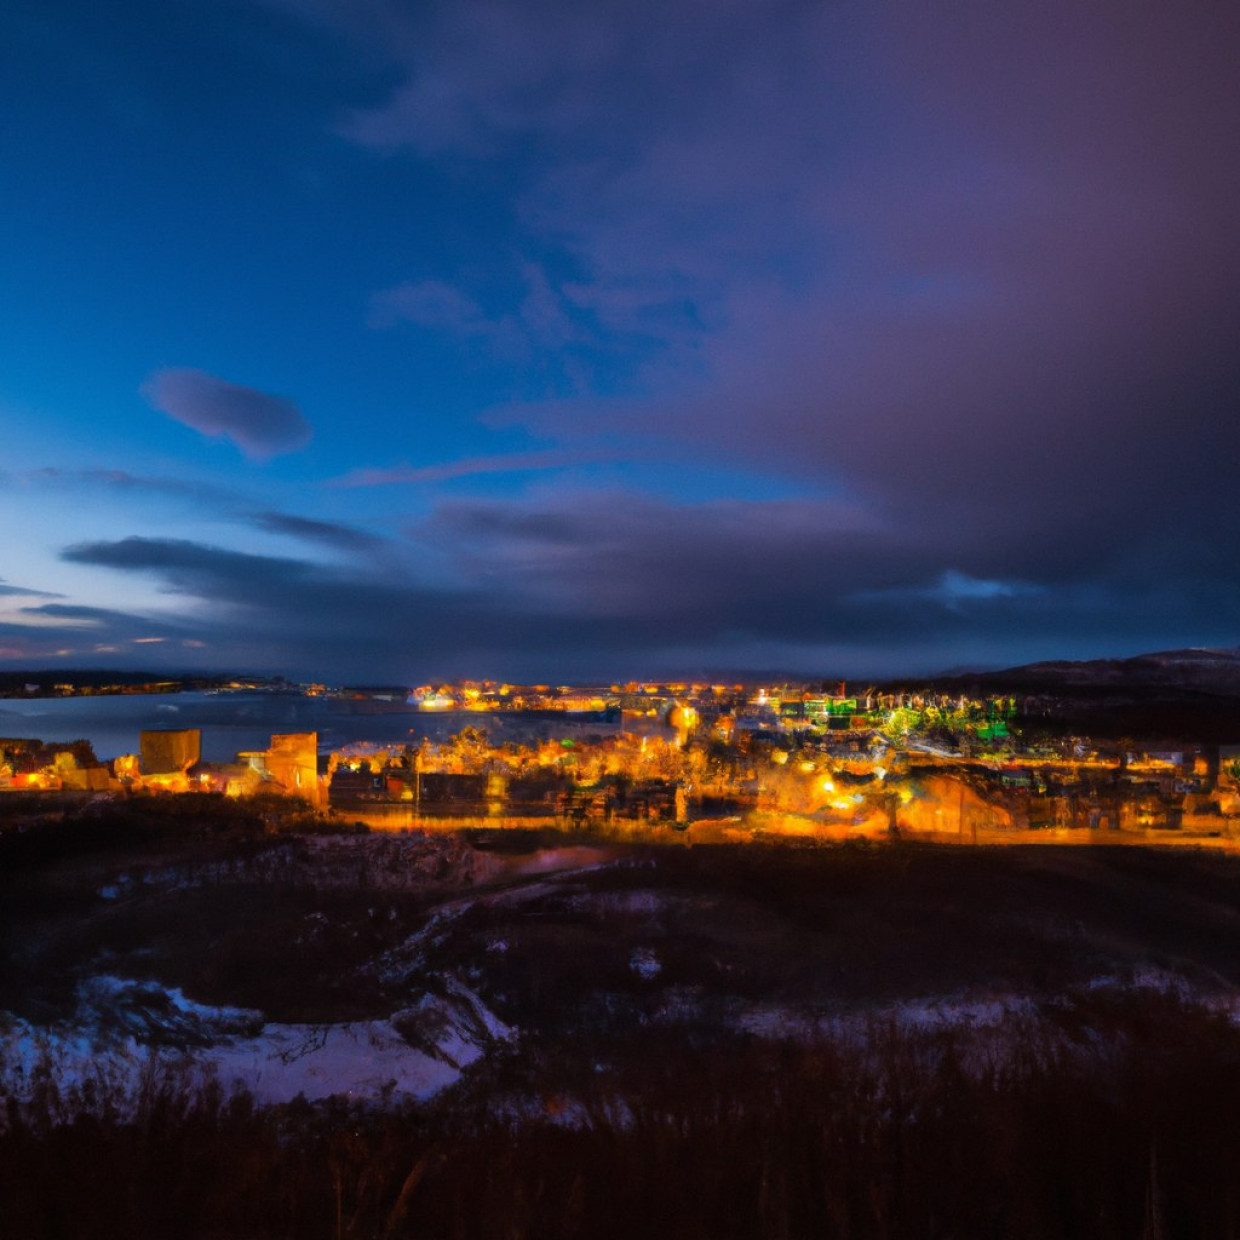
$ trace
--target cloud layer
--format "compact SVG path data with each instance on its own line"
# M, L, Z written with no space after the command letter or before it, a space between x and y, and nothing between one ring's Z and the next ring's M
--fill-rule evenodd
M680 507L621 494L558 494L532 501L456 501L409 528L403 552L385 546L382 559L360 553L337 564L240 552L183 540L140 538L81 544L65 551L67 561L146 576L187 604L211 649L303 676L318 668L357 679L378 673L409 682L450 675L546 678L645 675L722 668L833 668L846 674L1049 657L1069 644L1094 641L1125 649L1150 648L1209 606L1214 620L1199 630L1205 643L1225 644L1240 622L1240 586L1223 581L1204 591L1191 572L1168 572L1158 583L1118 571L1109 582L1060 582L1035 586L1014 578L979 578L957 570L932 575L925 567L951 557L952 549L865 524L853 510L826 502L718 502Z
M573 445L606 436L662 436L669 456L710 454L825 486L865 510L893 536L869 548L887 579L886 609L1009 600L1012 611L1049 618L1069 594L1120 642L1132 627L1206 635L1234 621L1233 597L1240 518L1230 497L1240 442L1240 172L1222 153L1240 145L1240 81L1233 71L1240 17L1220 7L1184 12L1123 4L905 5L603 5L584 10L552 0L504 11L468 1L452 6L377 5L405 79L383 104L350 113L342 130L361 145L439 159L508 161L520 181L516 204L530 240L568 256L573 274L547 278L546 298L573 311L599 345L580 385L493 407L488 421ZM484 329L479 313L429 315L424 293L406 289L421 324L474 337ZM600 571L594 598L626 593ZM672 527L648 533L663 548L684 535ZM710 578L686 566L679 582Z
M157 410L260 461L304 449L295 464L262 471L262 494L244 495L230 453L210 453L193 483L160 460L83 461L13 476L14 486L91 487L133 520L79 528L58 514L60 571L92 583L104 571L164 593L221 662L362 677L465 673L554 677L694 666L796 666L840 674L1235 642L1240 638L1240 508L1233 502L1240 435L1240 91L1240 9L1064 0L843 1L569 0L261 0L306 54L281 63L288 93L255 96L290 161L251 183L254 247L234 229L213 239L264 267L267 289L297 288L256 372L254 331L218 332L209 354L227 374L267 373L317 417L317 439L296 403L195 370L158 370L142 389ZM11 626L137 635L150 617L71 615L0 586ZM202 113L199 128L239 167L265 166L247 136ZM185 357L189 330L151 355ZM40 585L24 562L11 574Z

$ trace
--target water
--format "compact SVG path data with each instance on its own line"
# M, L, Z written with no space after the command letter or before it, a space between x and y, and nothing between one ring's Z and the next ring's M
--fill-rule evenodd
M230 762L238 751L267 749L272 733L318 731L320 750L329 751L362 741L391 746L428 739L434 742L445 740L467 726L483 729L496 742L552 737L615 734L617 724L452 711L424 713L402 702L357 701L282 693L185 693L174 694L22 699L0 699L0 736L37 738L47 742L67 742L82 738L91 741L100 760L138 751L141 730L195 728L202 730L202 758L214 762Z

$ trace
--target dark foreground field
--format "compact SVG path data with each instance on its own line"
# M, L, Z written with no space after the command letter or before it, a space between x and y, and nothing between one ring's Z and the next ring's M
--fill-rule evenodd
M322 835L268 807L150 800L0 835L0 1008L8 1013L5 1116L0 1134L0 1236L623 1237L1228 1237L1240 1234L1240 865L1225 856L1134 849L724 846L621 846L574 837ZM239 1041L258 1046L275 1030L384 1032L440 1075L402 1077L335 1097L263 1101L272 1076L239 1084L220 1068Z

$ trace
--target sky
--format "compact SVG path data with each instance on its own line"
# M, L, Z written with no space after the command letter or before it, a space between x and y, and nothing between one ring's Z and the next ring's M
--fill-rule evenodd
M0 18L0 667L98 666L259 672L330 681L420 683L453 677L569 682L775 669L821 677L897 675L1240 642L1240 8L1210 0L839 0L91 0L5 0Z

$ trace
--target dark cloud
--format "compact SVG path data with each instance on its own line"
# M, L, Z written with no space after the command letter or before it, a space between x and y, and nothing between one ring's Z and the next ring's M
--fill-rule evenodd
M63 594L14 585L0 579L0 598L9 597L28 597L59 598L64 597Z
M277 591L311 571L311 566L301 561L215 548L188 540L149 538L134 536L122 540L89 542L70 546L61 553L61 558L70 563L150 573L162 579L172 591L210 598L221 588L236 601L240 596L236 588L243 585L260 596Z
M21 481L77 488L84 484L143 497L167 497L189 501L214 515L243 522L268 532L298 539L339 551L356 553L376 550L384 545L385 539L353 526L268 509L256 510L241 492L232 488L167 476L145 476L118 469L71 470L54 467L45 467L20 474ZM0 584L0 595L6 591Z
M847 506L818 501L722 502L679 506L619 493L448 503L409 531L412 550L403 567L357 561L328 566L178 542L136 538L69 548L66 560L150 575L191 602L195 631L229 659L303 675L419 681L443 674L513 677L627 675L699 667L795 666L810 672L850 674L1045 657L1069 643L1101 652L1157 646L1207 606L1214 618L1201 640L1223 645L1240 620L1240 585L1229 579L1206 587L1190 573L1169 574L1156 584L1117 565L1108 579L1090 583L985 576L928 536L914 539L869 522Z
M250 513L250 519L260 528L272 533L284 535L343 552L358 553L373 551L383 546L385 541L377 536L350 526L273 511Z
M715 448L801 472L823 471L888 504L958 509L963 481L991 521L999 509L1044 530L1031 506L1058 485L1055 502L1081 524L1160 472L1191 467L1183 444L1223 421L1236 396L1237 279L1240 173L1220 154L1240 141L1240 86L1231 68L1240 37L1236 15L1220 6L1184 13L1108 2L1081 13L1077 4L829 6L808 3L575 5L550 0L509 10L466 0L450 5L370 4L366 19L407 75L386 103L354 114L346 129L360 142L467 158L499 150L518 168L518 205L531 237L563 246L580 264L581 277L550 286L548 296L589 309L622 353L632 344L624 328L653 327L663 349L637 352L636 390L613 402L583 396L509 408L507 418L559 436L656 429L691 448L705 432ZM431 282L402 287L421 321L480 331L489 320L463 290ZM432 290L451 293L453 312L428 316Z
M57 631L0 621L0 659L16 664L34 666L46 659L58 657L60 652L71 649L68 643L81 634L69 630Z
M518 171L520 217L535 244L560 246L579 271L549 290L585 313L616 355L607 381L490 410L488 422L583 446L617 435L662 437L671 455L731 460L824 485L873 514L899 545L934 548L917 564L907 552L888 562L887 609L931 604L949 571L980 582L1037 583L1045 609L1070 596L1083 611L1111 609L1116 635L1133 628L1132 605L1180 625L1181 639L1217 630L1234 612L1203 601L1231 589L1240 519L1232 499L1240 430L1240 168L1222 153L1240 147L1240 13L1224 6L1179 10L1117 3L907 5L570 5L550 0L510 12L470 1L454 6L379 5L406 80L383 105L354 113L344 129L361 143L457 159L506 158ZM1180 604L1155 603L1171 587Z
M152 622L149 618L112 609L81 605L59 604L38 605L20 608L22 614L72 622L111 627L117 630L130 629L135 626L147 631Z
M112 666L138 658L148 665L185 666L186 651L203 649L204 643L194 636L195 626L183 621L86 605L49 603L22 607L12 614L16 619L0 622L0 659L36 665L52 660L67 666Z
M259 460L305 448L312 436L312 429L296 406L284 399L250 388L230 383L196 369L165 369L152 374L142 386L142 394L153 407L206 436L230 438L246 456Z
M600 450L591 451L551 449L467 457L432 465L416 467L405 465L388 468L374 468L355 470L331 481L332 486L344 488L371 487L399 484L439 482L459 478L501 474L549 471L608 459L617 454Z

